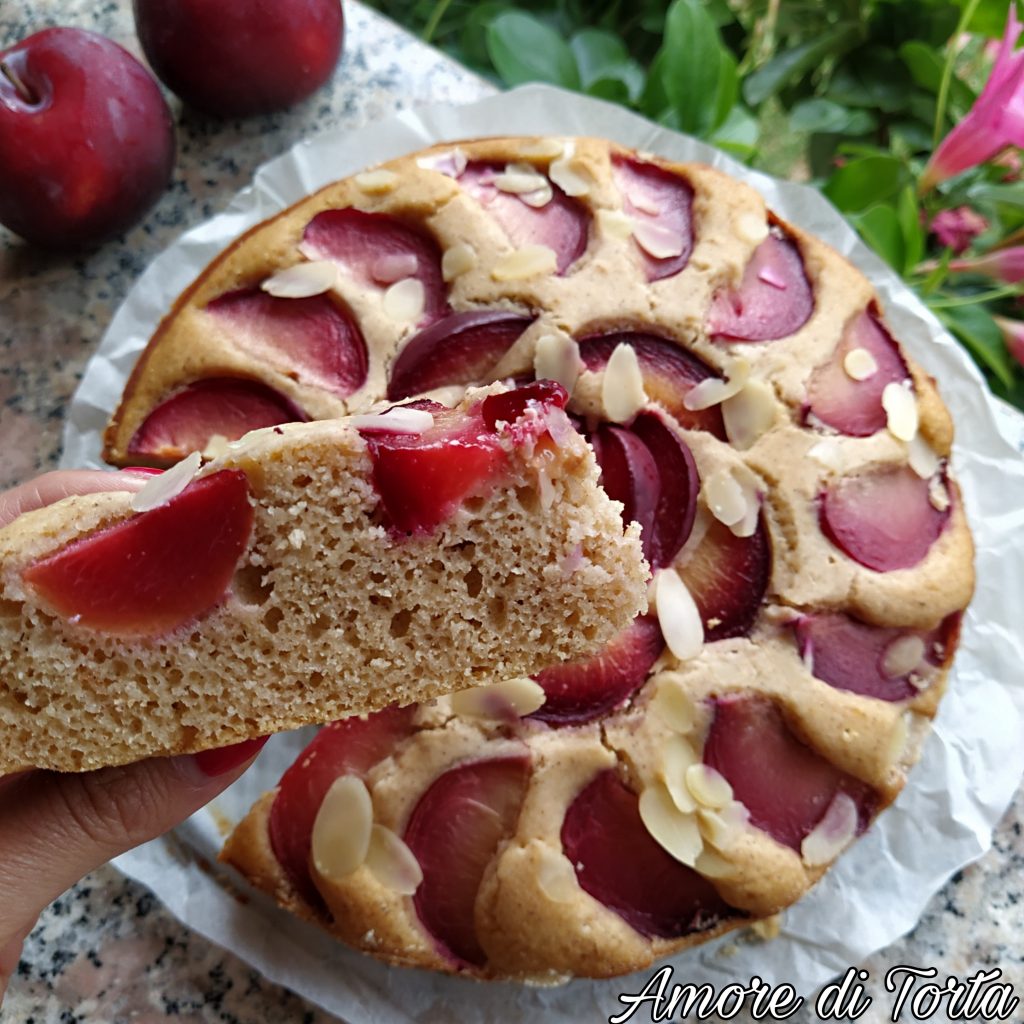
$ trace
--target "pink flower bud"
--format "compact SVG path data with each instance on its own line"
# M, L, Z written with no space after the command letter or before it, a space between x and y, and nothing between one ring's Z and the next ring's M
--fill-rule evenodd
M923 193L945 179L991 159L1009 147L1024 148L1024 51L1014 49L1023 27L1017 17L1015 5L1011 3L1005 31L996 59L987 83L970 111L949 133L932 156L920 179L919 190Z
M994 318L1003 333L1004 340L1007 348L1020 365L1024 367L1024 321L1014 320L998 316Z
M955 209L943 210L936 214L931 223L930 230L942 245L950 247L958 255L964 252L975 238L987 229L988 223L986 219L970 207L962 206Z
M1024 244L993 250L979 257L950 261L949 266L950 271L985 276L1011 283L1024 282Z

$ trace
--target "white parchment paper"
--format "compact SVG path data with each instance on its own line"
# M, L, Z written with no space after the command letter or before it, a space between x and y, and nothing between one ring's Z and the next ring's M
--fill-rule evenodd
M99 465L100 435L139 352L176 296L220 249L241 232L318 187L375 163L439 141L499 134L594 134L679 160L700 160L726 170L760 190L776 213L825 239L862 269L878 288L894 334L937 379L958 427L954 461L977 544L978 591L967 617L951 684L923 756L901 797L808 896L785 914L780 938L721 951L728 938L675 958L676 981L746 981L754 974L773 983L791 982L803 995L911 929L929 899L953 872L984 853L1024 771L1021 719L1024 712L1024 645L1019 616L1024 576L1024 463L1019 456L1024 420L990 396L972 362L888 267L864 246L838 213L815 190L753 173L707 145L669 131L609 104L542 86L528 86L460 108L425 107L353 132L325 132L267 164L225 212L186 234L151 264L122 305L89 366L71 408L65 438L64 466ZM209 868L221 846L223 821L237 822L258 795L272 786L309 737L307 731L273 737L254 768L216 803L165 838L117 859L117 867L151 888L183 922L242 957L273 979L354 1024L540 1021L560 1024L604 1020L622 1008L616 994L641 990L649 974L603 982L577 981L554 991L453 979L416 971L390 968L339 946L314 929L280 912L258 893L242 903L235 896L242 881Z

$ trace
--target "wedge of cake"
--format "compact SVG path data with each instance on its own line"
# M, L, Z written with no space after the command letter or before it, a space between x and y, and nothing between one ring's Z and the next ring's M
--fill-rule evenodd
M635 527L624 530L618 507L599 487L592 453L562 410L567 396L557 384L541 382L511 391L499 387L469 395L456 410L420 402L346 420L274 427L249 435L200 470L198 454L150 482L142 491L74 497L16 519L0 536L0 774L30 767L81 770L162 754L189 752L396 703L406 704L466 686L525 676L561 659L595 651L644 606L646 570Z

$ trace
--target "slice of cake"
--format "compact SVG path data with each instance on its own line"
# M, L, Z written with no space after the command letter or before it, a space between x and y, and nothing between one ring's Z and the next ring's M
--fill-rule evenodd
M549 381L509 391L500 386L470 393L455 410L421 402L342 420L272 427L252 433L202 468L195 454L132 496L121 492L72 497L21 517L0 533L0 775L30 767L83 770L152 756L195 751L395 703L405 704L464 687L529 675L557 661L594 652L644 606L646 571L635 526L624 529L619 506L598 489L594 457L563 411L566 392Z

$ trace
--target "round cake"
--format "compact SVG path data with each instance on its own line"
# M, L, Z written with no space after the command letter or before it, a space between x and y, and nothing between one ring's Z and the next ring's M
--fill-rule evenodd
M180 298L141 357L106 436L109 461L163 465L194 449L212 452L251 428L426 399L452 405L470 384L552 378L568 390L575 424L595 449L605 490L639 526L651 573L650 608L590 662L553 666L533 678L329 725L230 837L224 857L285 906L321 924L347 943L394 963L536 982L620 974L774 913L796 901L899 793L936 711L973 584L972 544L958 490L947 468L953 426L931 379L902 352L869 281L827 245L771 214L756 191L707 166L673 164L596 139L500 138L434 147L333 184L250 231L213 262Z

